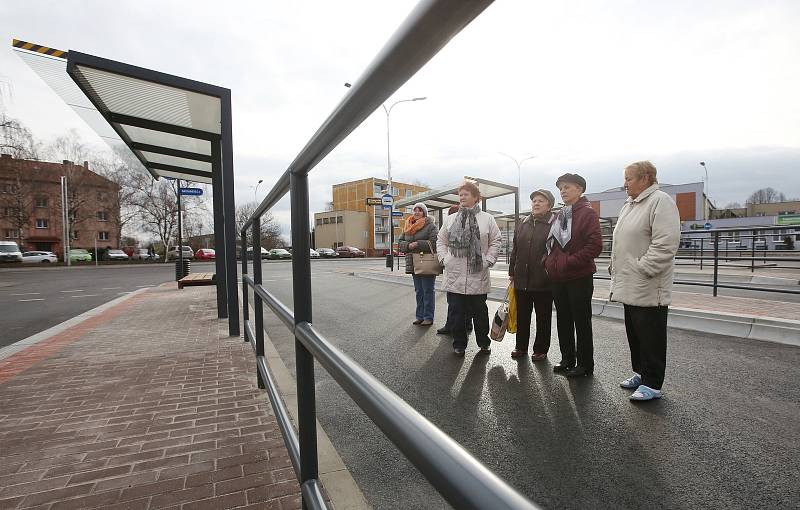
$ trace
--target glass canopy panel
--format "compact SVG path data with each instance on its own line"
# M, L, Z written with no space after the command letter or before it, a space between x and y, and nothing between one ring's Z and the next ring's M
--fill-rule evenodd
M88 89L93 91L96 100L111 112L219 134L221 130L221 104L219 98L92 68L85 66L75 66L75 75Z
M211 163L194 160L144 151L140 151L143 157L150 163L158 163L180 167L190 169L200 170L206 172L211 176L212 168ZM153 169L158 173L163 172L159 169Z
M211 155L211 142L204 140L142 128L121 124L119 126L127 135L131 141L146 144L170 148L205 155Z
M195 182L211 184L212 180L210 176L208 178L176 172L161 170L156 171L160 176L170 178L185 180Z

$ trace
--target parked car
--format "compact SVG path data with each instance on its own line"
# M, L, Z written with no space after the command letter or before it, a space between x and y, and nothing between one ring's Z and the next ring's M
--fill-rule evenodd
M286 259L291 259L292 257L291 253L285 249L279 248L274 249L270 249L268 253L267 258L271 260Z
M103 258L108 261L129 261L129 256L125 252L119 249L111 249L106 252Z
M146 260L154 261L160 259L160 255L154 253L150 253L149 249L143 248L137 248L132 251L131 258L133 260Z
M182 250L183 254L182 255L184 259L190 259L190 260L194 257L194 253L191 247L183 245ZM171 247L167 253L167 260L177 260L179 257L177 247Z
M19 247L16 242L10 241L0 241L0 262L23 262L23 255Z
M265 248L261 247L260 249L261 257L262 260L266 258L268 258L268 253L269 253ZM248 247L247 250L247 255L248 259L253 259L253 251L252 247Z
M23 263L53 263L58 261L57 256L51 252L43 251L32 251L28 252L23 252Z
M364 257L366 256L365 252L357 248L350 246L343 246L336 249L339 257L349 258Z
M197 250L194 255L195 259L200 260L215 260L215 249L204 248Z
M310 249L310 257L313 258L320 258L320 253L313 249Z
M92 261L92 255L88 250L76 248L69 251L69 258L70 262Z
M318 250L319 255L323 258L333 258L338 257L338 253L334 250L330 248L322 248Z

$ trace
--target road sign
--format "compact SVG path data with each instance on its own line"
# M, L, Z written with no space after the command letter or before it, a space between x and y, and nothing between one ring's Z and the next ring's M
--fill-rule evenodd
M386 210L392 210L393 208L393 206L391 205L383 205L383 209Z
M393 217L403 217L404 213L401 211L393 211L392 214Z
M776 225L800 225L800 214L779 214L776 221Z
M188 188L182 187L180 188L179 189L179 194L185 196L198 196L203 195L203 189L201 188Z
M369 206L378 206L382 205L382 199L378 197L370 197L366 198L366 205Z
M706 230L710 230L712 228L712 224L710 222L706 222L703 227Z
M392 206L393 202L393 197L392 195L387 193L388 194L384 194L381 198L381 202L384 207L388 206Z

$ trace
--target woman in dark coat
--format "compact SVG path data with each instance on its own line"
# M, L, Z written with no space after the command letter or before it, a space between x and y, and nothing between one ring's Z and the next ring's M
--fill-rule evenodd
M406 274L412 274L416 296L416 312L415 325L429 326L433 324L435 307L435 293L434 289L436 276L432 275L414 275L413 253L431 253L435 250L438 232L438 228L432 221L428 214L427 206L422 203L418 203L413 206L414 215L407 219L403 232L398 240L399 250L406 253Z
M551 210L554 204L554 197L549 191L541 189L531 193L532 213L524 219L515 230L512 250L509 263L509 276L514 285L517 310L517 324L516 345L511 354L512 359L527 356L530 338L531 315L535 307L536 319L536 332L531 361L545 360L550 346L553 302L550 280L544 268L543 259L546 253L546 243L551 227L553 216Z
M559 189L564 205L553 222L548 238L545 266L552 283L552 289L557 315L557 327L562 360L552 369L569 377L592 376L594 368L592 324L593 275L596 271L594 260L602 252L602 238L598 215L583 194L586 188L586 180L579 175L568 173L558 178L556 185Z

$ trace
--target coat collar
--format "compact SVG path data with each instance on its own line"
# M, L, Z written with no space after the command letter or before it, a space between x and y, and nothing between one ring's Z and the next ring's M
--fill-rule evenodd
M642 201L648 197L660 188L658 183L654 183L649 187L642 191L636 199L633 199L629 196L627 202L635 202L637 203Z
M552 211L548 211L548 215L544 218L543 217L543 221L547 223L551 223L555 215ZM526 223L531 222L534 218L534 216L532 212L530 214L525 217L522 221L522 223Z

